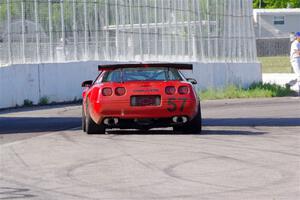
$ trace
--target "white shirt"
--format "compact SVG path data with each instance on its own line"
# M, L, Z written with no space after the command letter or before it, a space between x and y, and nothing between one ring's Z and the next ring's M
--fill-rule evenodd
M291 61L295 58L300 58L300 57L299 53L296 53L300 51L300 42L297 40L296 40L292 43L291 47L290 56Z

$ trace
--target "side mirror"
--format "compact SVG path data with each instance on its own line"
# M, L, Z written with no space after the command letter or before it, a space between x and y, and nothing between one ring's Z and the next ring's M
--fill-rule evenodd
M195 85L196 83L197 85L197 81L195 79L191 78L187 78L186 80L191 83Z
M93 81L92 80L89 80L82 82L81 86L84 87L90 87L93 83Z

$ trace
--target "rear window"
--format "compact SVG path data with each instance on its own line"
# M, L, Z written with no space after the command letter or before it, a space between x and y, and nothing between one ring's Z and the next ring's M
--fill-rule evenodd
M130 68L118 69L111 71L106 72L106 74L103 79L103 82L114 82L139 81L157 81L178 80L182 80L182 78L177 70L172 68L153 68L149 67L151 68Z

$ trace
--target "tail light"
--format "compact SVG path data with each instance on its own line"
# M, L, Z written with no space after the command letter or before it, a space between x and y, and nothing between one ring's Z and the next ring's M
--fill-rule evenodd
M165 89L165 93L169 95L171 95L175 94L176 90L177 89L173 86L167 86Z
M102 91L102 95L105 96L111 96L113 92L111 88L103 88Z
M118 96L122 96L125 95L126 91L124 87L117 87L115 90L115 94Z
M178 93L181 94L188 94L189 90L190 89L186 86L180 86L178 89Z

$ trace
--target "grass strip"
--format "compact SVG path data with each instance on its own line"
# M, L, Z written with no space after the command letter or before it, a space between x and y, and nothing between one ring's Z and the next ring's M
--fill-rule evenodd
M210 89L204 90L200 92L200 96L202 100L224 99L243 98L260 98L273 97L294 96L296 95L295 91L291 90L290 87L284 87L274 84L264 83L254 83L248 88L243 88L232 85L229 86L224 89Z
M258 57L259 62L261 62L262 68L262 72L265 73L293 73L293 72L290 61L289 56L272 56L270 57Z

